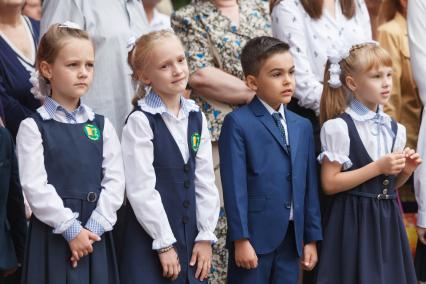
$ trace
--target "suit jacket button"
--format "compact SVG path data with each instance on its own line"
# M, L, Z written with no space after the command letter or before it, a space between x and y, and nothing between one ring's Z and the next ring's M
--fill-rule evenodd
M287 209L291 209L291 203L287 202L285 204L285 208Z
M183 203L183 207L186 208L188 208L190 206L190 202L187 200L186 199Z
M190 182L191 181L187 180L185 181L184 182L184 187L188 189L190 188Z
M383 185L386 186L389 184L389 180L387 179L386 178L383 182Z

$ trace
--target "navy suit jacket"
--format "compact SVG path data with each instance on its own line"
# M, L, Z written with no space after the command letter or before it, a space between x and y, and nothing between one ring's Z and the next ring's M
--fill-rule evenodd
M301 255L303 243L322 240L322 234L318 196L317 170L312 127L309 121L286 109L285 113L289 139L290 151L286 151L281 133L273 118L258 98L254 97L250 104L242 107L227 115L223 124L219 141L221 172L225 206L228 225L227 247L231 248L234 241L245 238L249 239L257 254L264 254L269 253L276 249L284 239L287 231L291 201L293 204L293 210L296 244L299 255Z
M0 271L4 269L15 267L18 262L22 263L24 254L27 226L25 212L24 202L18 174L18 170L12 137L6 128L0 127Z

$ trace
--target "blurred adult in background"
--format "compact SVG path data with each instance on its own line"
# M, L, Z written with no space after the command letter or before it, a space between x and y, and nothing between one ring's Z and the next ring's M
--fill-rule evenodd
M408 10L407 14L409 45L411 57L412 71L413 76L416 81L420 98L424 106L426 102L426 23L426 1L422 0L410 0L408 3ZM426 116L423 111L417 145L417 150L424 162L418 167L414 175L414 186L416 198L418 204L417 221L417 230L418 240L415 259L416 272L418 280L422 283L426 283L426 178L426 123Z
M222 197L218 148L217 143L224 117L234 109L251 101L255 93L246 86L240 60L241 51L247 41L254 37L271 34L270 25L270 19L266 2L259 0L196 0L174 13L171 20L172 27L183 43L186 50L190 74L189 84L192 89L191 96L197 103L205 114L210 126L210 132L213 144L213 159L215 171L216 184ZM210 278L211 283L226 283L227 252L225 248L226 222L225 217L221 213L216 234L220 241L214 246L213 265L213 272Z
M387 15L387 22L378 28L378 38L380 45L388 51L393 60L393 87L390 100L384 107L385 112L392 116L406 127L407 133L407 146L416 150L422 108L422 104L420 100L417 87L413 77L408 39L408 33L406 15L407 17L407 0L389 0L384 4L382 13Z
M26 0L24 5L22 9L22 13L27 16L34 19L39 21L41 20L41 16L42 6L41 0Z
M385 20L385 19L382 14L384 10L382 8L383 3L386 1L394 1L392 0L365 0L366 5L370 18L372 33L372 35L373 39L377 39L378 33L378 27L388 20Z
M21 12L26 0L7 1L9 0L0 0L0 99L3 105L5 116L5 125L15 139L20 122L27 117L32 115L36 109L40 106L40 102L34 96L30 91L32 85L29 80L32 72L34 73L36 49L39 37L39 22L21 14Z
M41 22L41 33L45 33L51 24L71 21L77 24L87 31L95 44L95 74L91 88L82 100L96 112L108 116L120 138L125 119L131 108L131 99L134 95L135 89L131 80L131 71L127 63L128 49L128 41L131 36L138 37L150 30L142 4L139 0L129 0L125 1L119 0L43 0L43 16Z
M170 16L162 13L158 11L157 7L160 1L161 0L141 0L144 8L149 25L150 25L151 31L158 31L164 29L169 29L171 28L170 21Z

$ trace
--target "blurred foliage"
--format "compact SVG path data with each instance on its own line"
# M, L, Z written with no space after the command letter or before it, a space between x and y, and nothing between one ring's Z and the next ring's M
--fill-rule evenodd
M192 1L190 0L173 0L172 2L175 10L177 10L182 7L190 3Z

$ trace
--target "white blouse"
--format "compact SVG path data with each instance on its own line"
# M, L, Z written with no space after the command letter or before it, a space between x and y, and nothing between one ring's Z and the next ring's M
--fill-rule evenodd
M328 57L328 51L334 49L338 46L368 41L372 40L371 26L368 12L364 0L356 0L356 13L354 17L348 20L343 14L341 9L339 0L335 0L335 18L331 16L325 8L322 17L317 20L311 18L305 11L299 0L283 0L272 10L272 30L274 36L290 45L290 51L293 56L295 67L296 83L295 96L299 101L300 106L314 110L319 116L319 111L320 99L322 94L325 65Z
M44 151L42 137L37 125L33 118L27 118L20 125L17 136L16 145L19 168L20 179L23 190L33 212L40 221L52 227L54 233L63 234L68 241L73 239L81 230L81 226L77 219L78 213L64 206L63 202L53 185L48 183L47 173L44 164ZM102 189L96 207L87 223L82 225L98 235L111 230L116 221L116 211L121 207L124 197L124 171L120 145L118 137L110 121L105 117L104 129L102 133L103 137L103 160L102 164L103 178L101 184ZM90 108L83 104L73 113L66 112L59 104L47 97L44 105L37 110L43 120L53 119L63 123L83 123L94 118L94 113Z
M144 113L137 111L130 115L123 130L122 139L122 148L126 179L126 195L140 224L153 239L152 249L156 250L166 247L176 242L175 238L168 220L159 192L155 189L156 179L153 163L154 159L152 138L154 138L148 119ZM196 157L195 182L196 206L197 226L199 233L194 241L207 241L216 242L217 238L214 234L219 215L220 205L218 190L215 185L215 179L212 158L212 147L206 118L202 113L202 129L200 145ZM181 154L186 162L189 158L189 150L187 138L188 115L190 111L199 111L198 106L192 101L181 98L182 107L177 117L170 113L157 95L151 91L149 95L139 101L139 105L143 110L154 114L160 113L166 125L177 144Z
M374 162L383 156L391 152L393 139L393 135L391 129L391 118L383 112L381 106L377 113L370 110L357 101L353 101L346 110L353 120L362 142L367 152ZM326 155L329 161L341 163L343 170L349 169L353 165L349 157L350 151L350 141L347 124L342 118L335 118L325 122L321 130L320 139L321 137L322 151L318 158L320 164ZM404 126L398 123L398 127L393 152L399 152L403 151L406 143L406 130ZM380 117L381 121L380 126L377 123L377 117ZM380 127L381 131L378 131L378 127Z

